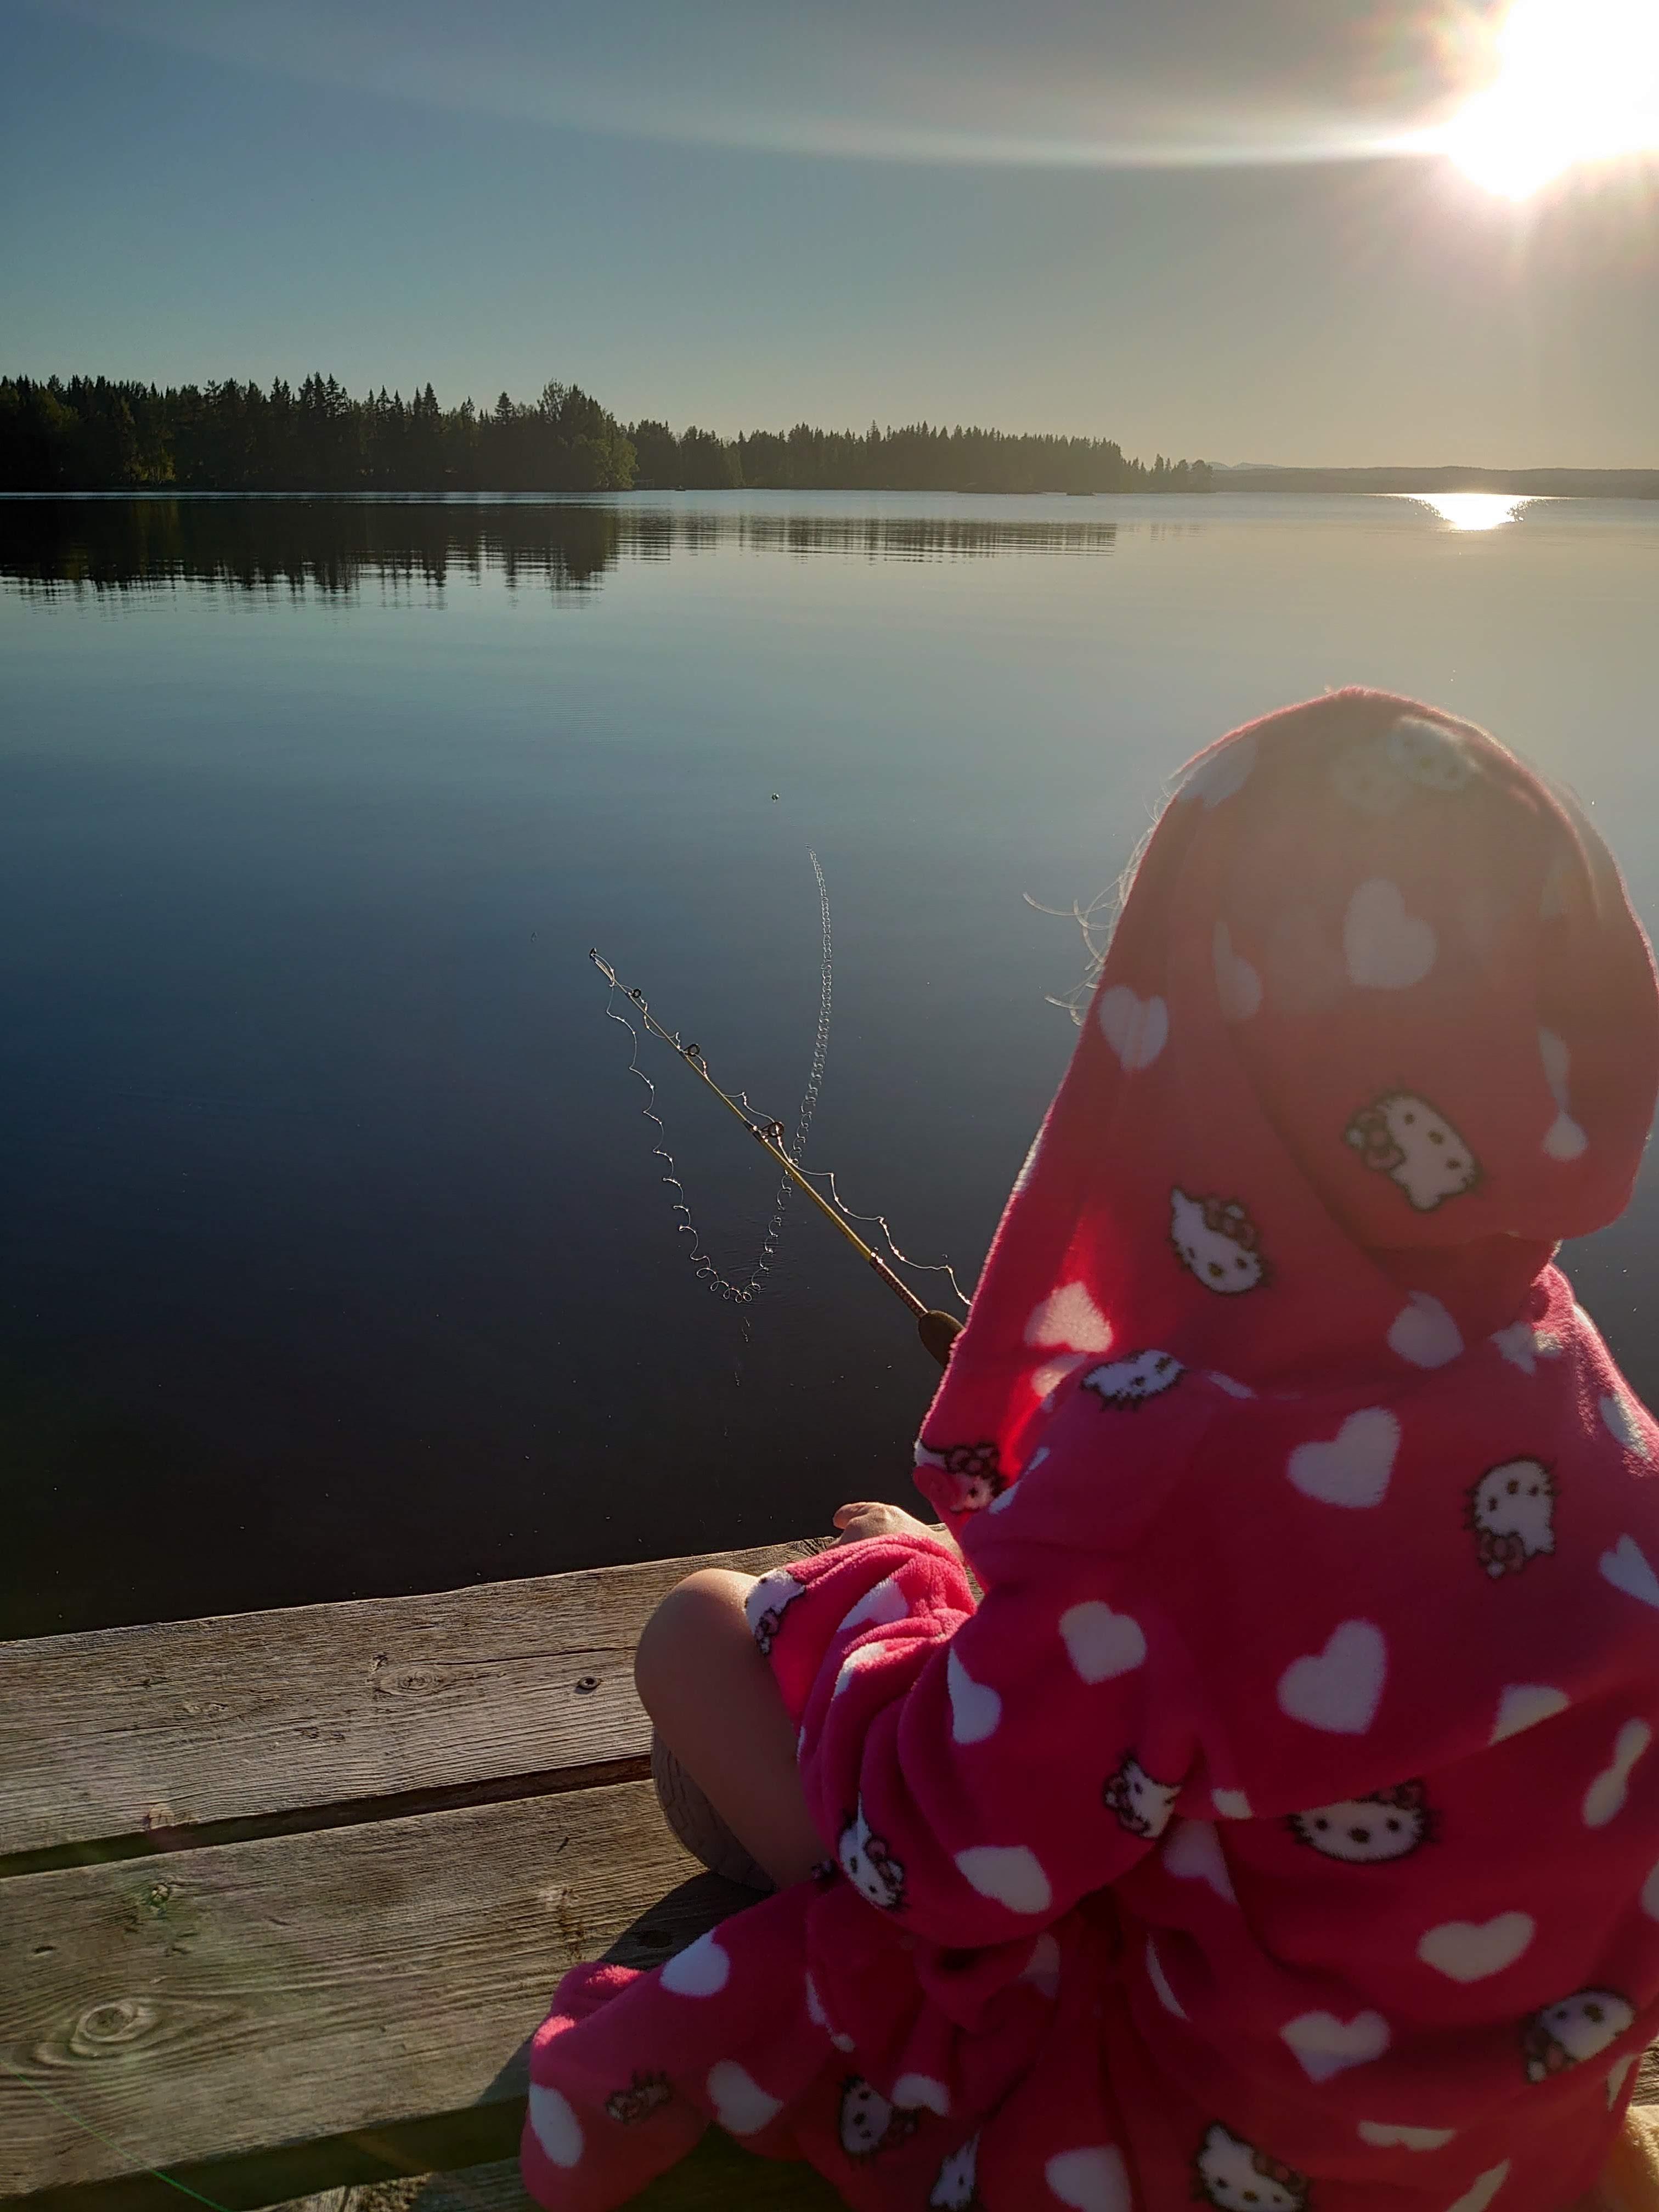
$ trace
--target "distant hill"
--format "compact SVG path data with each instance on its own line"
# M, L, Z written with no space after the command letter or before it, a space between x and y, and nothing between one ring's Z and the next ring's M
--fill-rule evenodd
M1361 468L1307 468L1211 464L1212 474L1222 480L1228 493L1249 492L1351 494L1486 492L1547 496L1659 498L1659 470L1495 469L1462 466Z

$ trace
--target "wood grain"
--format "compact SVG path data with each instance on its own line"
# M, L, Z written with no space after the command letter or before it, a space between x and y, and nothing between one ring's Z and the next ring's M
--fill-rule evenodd
M659 1819L649 1784L632 1784L466 1810L23 1877L0 1886L0 2197L333 2135L523 2094L522 2050L568 1965L603 1954L629 1925L636 1960L662 1959L708 1917L701 1884L647 1911L695 1869ZM38 2092L79 2114L78 2126Z
M730 1565L754 1574L814 1548L806 1541L458 1589L430 1595L295 1608L0 1643L0 1856L98 1839L489 1781L644 1755L650 1732L632 1687L632 1652L643 1622L673 1583L700 1565Z
M819 2174L805 2165L763 2160L746 2152L714 2128L689 2156L630 2201L629 2212L839 2212L844 2200ZM533 2203L523 2188L516 2160L507 2160L449 2174L435 2173L325 2192L275 2209L273 2212L536 2212Z

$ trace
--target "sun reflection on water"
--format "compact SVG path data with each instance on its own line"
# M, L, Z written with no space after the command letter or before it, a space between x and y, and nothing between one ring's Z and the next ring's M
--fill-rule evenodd
M1438 494L1423 492L1389 495L1429 507L1444 523L1457 532L1489 532L1519 519L1538 496L1476 492Z

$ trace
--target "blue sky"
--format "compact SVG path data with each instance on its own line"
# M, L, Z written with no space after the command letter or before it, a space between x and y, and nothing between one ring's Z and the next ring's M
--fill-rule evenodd
M618 411L717 427L933 419L1113 434L1131 450L1290 461L1659 465L1659 231L1654 166L1588 174L1518 208L1482 192L1439 160L1378 150L1448 112L1480 82L1492 19L1479 7L1387 0L847 0L784 8L752 0L620 0L581 11L561 0L0 0L0 368L37 374L96 370L166 380L334 371L355 390L431 380L447 402L574 378Z

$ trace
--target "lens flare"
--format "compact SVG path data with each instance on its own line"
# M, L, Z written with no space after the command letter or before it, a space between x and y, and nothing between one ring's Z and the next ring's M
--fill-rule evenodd
M1517 520L1540 495L1477 493L1424 493L1389 494L1428 508L1451 530L1461 532L1486 532Z
M1521 200L1577 164L1659 150L1659 8L1655 0L1516 0L1498 34L1499 70L1495 81L1467 105L1437 136L1439 146L1474 182L1501 196Z

